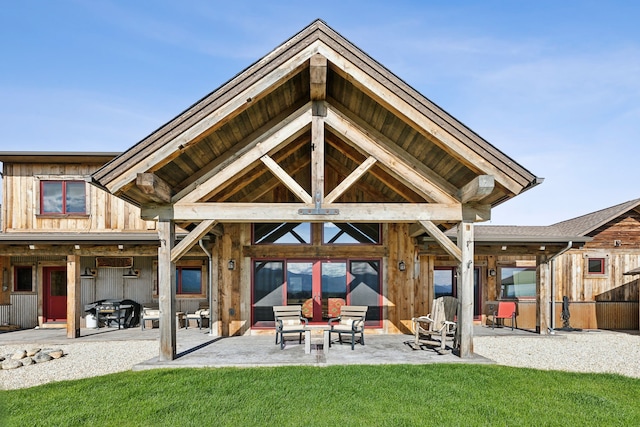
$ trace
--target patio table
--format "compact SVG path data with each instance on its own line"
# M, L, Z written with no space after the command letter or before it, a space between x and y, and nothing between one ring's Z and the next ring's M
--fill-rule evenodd
M311 354L311 349L312 331L322 331L323 335L323 339L322 343L323 347L323 352L327 353L329 349L329 335L330 327L327 325L308 325L304 328L305 332L305 354Z

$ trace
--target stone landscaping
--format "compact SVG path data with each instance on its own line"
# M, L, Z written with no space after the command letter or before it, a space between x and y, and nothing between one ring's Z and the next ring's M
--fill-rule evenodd
M2 356L0 356L0 369L5 370L16 369L21 367L50 361L58 359L64 356L64 352L60 349L47 349L33 348L26 350L20 350L13 353Z

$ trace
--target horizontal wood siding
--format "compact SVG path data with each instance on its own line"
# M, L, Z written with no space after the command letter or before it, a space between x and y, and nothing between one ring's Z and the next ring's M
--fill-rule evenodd
M4 186L5 190L3 211L5 216L2 223L2 230L8 232L15 231L19 232L46 231L59 232L64 231L85 232L124 231L146 231L154 228L152 223L140 219L140 209L92 185L87 184L89 201L87 217L80 216L60 217L39 215L38 211L40 192L38 177L50 177L50 179L60 179L56 177L74 177L78 179L88 179L97 166L88 164L18 164L4 163Z

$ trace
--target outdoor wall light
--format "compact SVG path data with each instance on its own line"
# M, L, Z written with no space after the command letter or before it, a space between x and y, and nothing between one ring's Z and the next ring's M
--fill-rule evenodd
M93 279L95 278L97 274L97 270L93 270L86 267L84 271L80 276L82 278Z
M229 271L230 270L234 270L235 268L235 261L236 260L232 259L230 261L229 259L227 266Z
M404 261L400 261L398 264L398 267L399 271L405 271L406 269L406 265Z
M491 270L490 268L488 272L489 276L494 277L496 276L496 270L492 268Z
M133 268L129 268L123 275L124 278L138 278L140 274L140 271L138 270L134 270Z

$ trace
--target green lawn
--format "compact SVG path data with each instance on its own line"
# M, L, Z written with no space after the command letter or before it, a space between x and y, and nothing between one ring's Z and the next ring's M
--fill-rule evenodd
M560 425L567 426L598 425L640 425L640 380L614 375L584 374L512 368L493 365L435 364L421 365L305 367L197 369L174 369L119 373L101 377L57 383L27 389L0 392L1 426L77 425L154 426L365 426L482 425L503 426Z

